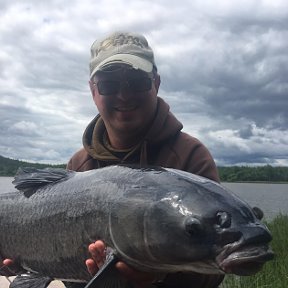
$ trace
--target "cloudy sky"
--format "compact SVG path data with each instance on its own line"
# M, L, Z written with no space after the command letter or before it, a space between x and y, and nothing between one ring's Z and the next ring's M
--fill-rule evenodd
M155 1L121 0L52 0L48 1L34 0L0 0L0 155L7 157L45 163L66 163L73 153L82 147L82 132L97 112L91 97L88 85L90 47L94 40L114 30L123 30L143 33L154 50L156 61L162 82L159 95L169 103L172 111L184 125L184 130L200 139L210 150L218 165L288 165L288 0L244 0L240 1L224 0L184 0L180 1L162 0Z

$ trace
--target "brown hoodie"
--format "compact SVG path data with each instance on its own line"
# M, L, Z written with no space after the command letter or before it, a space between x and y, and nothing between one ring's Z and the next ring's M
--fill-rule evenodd
M219 179L215 163L206 147L197 139L181 131L183 126L169 110L169 105L162 99L158 97L158 106L157 113L151 127L141 141L137 145L126 151L117 151L113 149L105 139L106 131L103 120L100 115L96 116L91 122L86 129L83 136L83 148L74 154L67 166L68 169L78 171L85 171L119 163L134 163L142 165L140 166L152 165L175 168L197 174L219 182Z

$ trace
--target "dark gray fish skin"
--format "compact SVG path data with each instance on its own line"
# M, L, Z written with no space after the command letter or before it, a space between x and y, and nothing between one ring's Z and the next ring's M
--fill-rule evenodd
M14 182L20 191L16 190L10 193L0 194L0 253L3 258L15 259L24 269L57 279L75 282L87 282L91 277L86 270L85 261L89 256L87 246L97 239L103 239L114 251L118 258L139 270L164 272L189 271L213 274L233 273L244 275L257 272L262 264L273 257L268 245L272 238L266 226L262 224L248 204L239 199L220 185L208 179L175 169L153 168L137 168L122 166L110 166L105 168L83 172L76 172L53 169L37 170L31 169L18 175ZM249 263L249 271L244 267Z

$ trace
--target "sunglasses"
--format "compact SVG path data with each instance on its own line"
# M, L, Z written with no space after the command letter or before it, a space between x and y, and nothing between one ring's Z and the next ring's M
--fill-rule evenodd
M113 95L118 94L123 87L127 87L131 92L137 93L146 92L152 89L152 82L154 79L147 77L142 77L140 78L135 78L129 79L125 81L109 80L99 80L96 85L97 85L98 90L99 94L106 96L109 95Z

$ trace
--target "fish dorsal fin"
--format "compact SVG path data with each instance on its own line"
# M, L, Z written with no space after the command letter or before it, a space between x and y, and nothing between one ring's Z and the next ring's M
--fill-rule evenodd
M47 277L34 274L24 274L22 275L18 275L12 282L9 287L10 288L44 288L48 287L48 286L53 279Z
M48 168L40 169L32 167L20 167L17 172L12 182L17 190L24 192L25 197L29 197L36 192L37 189L51 183L55 183L61 180L65 180L72 176L76 172L60 168Z

